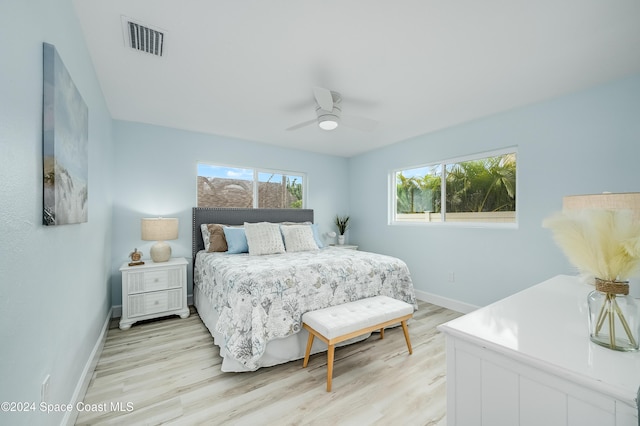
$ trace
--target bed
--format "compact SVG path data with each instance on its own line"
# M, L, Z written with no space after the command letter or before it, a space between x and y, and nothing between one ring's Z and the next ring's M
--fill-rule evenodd
M251 247L256 247L252 229L260 224L271 229L277 224L282 233L287 249L296 247L288 237L291 231L313 226L313 209L246 209L224 208L193 208L193 222L194 302L199 315L211 333L223 359L221 370L232 372L250 371L303 358L308 334L301 326L301 317L305 312L377 295L386 295L412 304L417 309L414 291L408 268L404 262L394 257L360 251L331 247L279 252L275 254L233 253L232 236L244 224ZM230 252L210 252L206 249L201 224L224 224ZM312 353L327 350L321 342L315 342ZM366 335L344 343L349 344L369 337Z

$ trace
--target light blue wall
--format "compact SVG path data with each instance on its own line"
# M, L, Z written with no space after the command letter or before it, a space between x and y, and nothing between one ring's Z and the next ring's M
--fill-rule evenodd
M559 273L573 272L541 223L548 214L560 208L562 195L606 191L638 191L640 140L640 75L559 99L516 110L413 139L371 153L347 159L278 148L247 141L127 122L111 121L70 0L3 0L0 4L0 260L0 401L40 401L40 385L47 374L51 374L51 402L69 403L112 304L121 304L119 267L135 246L147 254L152 243L140 241L139 219L145 216L159 215L180 217L180 239L171 243L175 256L191 256L190 211L196 202L196 165L197 161L308 172L308 207L313 208L323 233L331 230L335 213L348 213L353 217L349 238L364 249L398 256L409 264L417 290L481 306ZM464 155L514 145L518 145L519 227L515 230L437 227L387 226L388 173L391 169ZM42 41L54 44L89 108L89 223L46 228L41 225L42 197ZM12 415L0 412L0 424L58 424L64 415L35 413ZM456 283L447 283L448 272L455 272Z
M119 269L134 248L141 250L147 259L152 242L140 240L140 218L162 216L179 218L179 240L170 241L173 256L191 257L191 210L196 204L196 182L198 162L305 172L308 180L307 207L315 210L315 220L323 234L334 229L332 225L334 216L347 211L348 195L345 184L347 180L347 162L345 158L322 155L271 146L243 140L130 122L114 121L116 158L114 181L114 208L112 282L112 296L114 307L121 304L121 279Z
M0 4L0 184L0 401L40 402L41 382L50 373L50 401L56 403L70 402L79 379L108 316L110 307L111 228L112 124L71 1L67 0L3 0ZM42 42L54 45L88 107L89 115L89 203L87 223L44 228L42 221ZM59 424L65 413L45 414L38 412L10 414L0 412L0 424Z
M542 220L554 211L561 209L562 197L571 194L640 191L640 74L565 97L493 116L402 142L389 147L352 158L349 163L350 195L350 210L353 220L350 238L364 249L398 256L407 262L418 290L475 305L482 306L558 274L574 272L552 240L549 230L541 228ZM388 172L393 169L487 151L514 145L518 147L518 197L519 229L464 228L437 226L387 226L388 196ZM455 272L455 283L448 283L448 272Z

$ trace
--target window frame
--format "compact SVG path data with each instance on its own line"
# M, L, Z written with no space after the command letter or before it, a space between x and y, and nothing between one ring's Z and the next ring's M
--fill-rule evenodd
M418 226L441 227L484 228L515 229L519 228L519 155L517 146L512 146L494 150L450 158L432 162L415 165L410 165L390 170L388 174L388 225L393 226ZM507 154L515 154L516 158L515 208L515 212L514 222L482 222L446 221L446 202L442 203L441 210L441 220L436 222L412 220L397 220L397 179L396 174L405 170L417 169L418 168L440 166L441 170L441 199L446 201L446 169L448 165L465 162L500 156Z
M302 178L302 205L299 209L305 209L307 205L308 181L307 174L304 172L290 171L274 169L225 164L201 161L197 161L196 166L196 206L199 202L198 197L198 186L197 182L200 175L198 170L200 165L233 169L237 169L252 170L252 208L272 208L270 207L259 207L259 174L275 174L289 176L298 176ZM297 210L296 208L284 207ZM230 207L234 209L238 207Z

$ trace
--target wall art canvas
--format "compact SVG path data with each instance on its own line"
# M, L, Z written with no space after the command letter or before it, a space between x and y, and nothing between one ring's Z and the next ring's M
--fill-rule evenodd
M44 225L61 225L87 222L88 218L88 109L57 52L53 45L44 43L43 48L43 219Z

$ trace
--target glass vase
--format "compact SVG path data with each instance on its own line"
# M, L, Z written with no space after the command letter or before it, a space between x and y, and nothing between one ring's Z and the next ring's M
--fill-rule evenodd
M596 278L595 283L596 289L588 295L590 340L597 344L617 351L635 351L639 350L640 334L640 307L637 301L629 295L629 285L627 281L609 281Z

